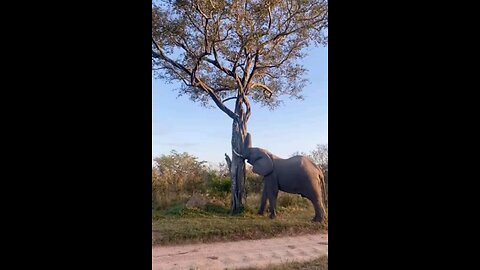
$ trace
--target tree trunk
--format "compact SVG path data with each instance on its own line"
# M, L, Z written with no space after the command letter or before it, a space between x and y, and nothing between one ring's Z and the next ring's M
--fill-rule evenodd
M243 154L243 147L247 132L246 123L246 117L242 105L243 101L241 98L237 98L235 113L240 116L238 121L234 119L232 126L232 138L231 142L232 146L232 157L230 167L230 174L232 182L231 192L232 190L231 209L232 214L240 213L243 209L246 201L245 185L246 177L246 168L244 159L236 155L233 151L234 150L238 153Z

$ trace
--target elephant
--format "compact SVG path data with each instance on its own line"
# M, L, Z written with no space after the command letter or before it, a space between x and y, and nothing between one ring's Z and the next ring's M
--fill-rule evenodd
M326 217L326 212L325 208L326 200L326 192L324 176L321 169L308 158L304 156L299 155L286 159L281 158L264 149L260 148L252 147L251 137L250 133L247 133L243 149L242 154L234 153L244 159L253 166L252 171L257 174L263 176L263 188L260 207L258 213L259 215L263 215L268 197L269 202L270 218L273 219L276 217L276 203L279 190L287 193L298 194L310 200L315 210L315 215L312 221L317 222L323 222Z

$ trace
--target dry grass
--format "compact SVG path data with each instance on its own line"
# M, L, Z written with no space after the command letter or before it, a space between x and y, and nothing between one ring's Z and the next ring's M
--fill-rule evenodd
M168 207L158 208L152 211L152 244L159 245L221 241L229 241L245 239L256 239L290 235L295 235L307 233L324 232L328 229L328 225L310 222L315 212L309 201L298 196L287 194L281 194L278 201L277 212L277 218L273 220L268 219L268 212L263 217L256 214L260 201L260 194L253 194L248 197L246 210L241 214L233 216L229 214L228 200L216 200L215 204L210 204L204 209L186 209L182 201Z
M327 256L323 256L321 257L311 261L303 262L291 262L278 265L270 265L264 268L243 268L240 270L288 270L301 270L299 269L306 270L328 270L328 258Z

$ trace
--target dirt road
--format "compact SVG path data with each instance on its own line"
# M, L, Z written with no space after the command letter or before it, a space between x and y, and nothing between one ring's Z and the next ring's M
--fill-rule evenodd
M196 269L200 270L207 269L232 269L250 267L260 267L265 266L271 263L278 263L296 261L303 261L315 259L323 255L328 255L328 235L324 234L315 234L292 237L288 237L256 240L250 240L231 242L204 244L197 244L178 246L163 246L152 247L152 270L165 269Z

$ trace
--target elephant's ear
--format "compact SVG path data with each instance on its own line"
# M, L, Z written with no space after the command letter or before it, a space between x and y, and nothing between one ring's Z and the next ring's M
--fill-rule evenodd
M264 152L260 152L260 154L259 158L254 161L252 171L257 174L264 176L265 176L269 174L273 171L273 162L271 158L268 154Z

